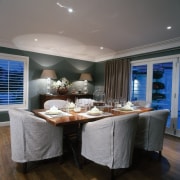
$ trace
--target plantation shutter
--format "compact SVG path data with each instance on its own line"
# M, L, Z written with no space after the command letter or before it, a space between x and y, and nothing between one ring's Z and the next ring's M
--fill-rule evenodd
M23 104L24 98L24 87L23 83L24 79L24 62L20 61L8 60L4 59L0 59L0 105L6 105L19 104Z

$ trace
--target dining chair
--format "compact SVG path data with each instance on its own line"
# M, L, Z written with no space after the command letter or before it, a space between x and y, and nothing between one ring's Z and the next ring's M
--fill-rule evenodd
M132 104L135 106L140 107L144 107L148 108L151 107L151 103L150 103L146 101L140 100L136 100L138 101L132 101Z
M92 107L93 105L94 100L89 98L81 98L79 99L78 99L76 103L80 106L84 106L83 107L88 105Z
M157 110L141 113L139 115L138 125L137 130L135 142L135 147L139 149L142 149L146 151L158 151L159 153L159 158L161 158L161 154L163 147L163 142L165 130L166 125L168 117L170 111L168 109L164 109L162 110Z
M80 167L80 165L76 156L76 149L78 138L78 133L77 133L79 130L79 124L70 124L72 125L64 126L63 127L63 146L64 151L71 151L73 155L74 161L77 167ZM49 109L53 106L56 106L58 109L65 108L69 102L64 100L58 99L50 99L52 100L48 100L44 103L44 107L45 109Z
M12 160L15 162L23 165L23 172L26 173L28 169L28 163L30 162L42 160L56 157L60 157L63 153L62 143L63 131L62 127L53 126L45 120L36 116L32 113L31 112L19 109L9 109L8 111L10 119L10 133Z
M58 109L65 108L68 102L64 100L58 99L53 99L45 101L44 105L44 109L49 109L54 106L58 108Z
M96 121L87 123L82 126L82 142L81 155L86 158L98 164L109 167L111 171L111 179L114 179L114 174L113 169L126 168L131 167L134 145L135 135L137 126L138 118L138 114L129 114L127 115L123 115L119 116L109 117Z

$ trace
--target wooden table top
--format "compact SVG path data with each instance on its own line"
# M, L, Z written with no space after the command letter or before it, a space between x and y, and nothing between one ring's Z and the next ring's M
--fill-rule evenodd
M103 114L99 116L94 116L86 115L86 111L85 110L81 110L83 111L77 113L72 110L68 111L69 115L61 116L55 116L49 117L42 112L46 112L46 110L44 109L37 109L33 110L33 113L38 116L44 119L52 124L56 126L61 125L75 124L80 123L84 123L92 121L94 121L102 119L106 117L122 115L134 113L140 113L150 111L153 109L151 108L142 108L132 111L122 111L118 109L106 108L103 109Z

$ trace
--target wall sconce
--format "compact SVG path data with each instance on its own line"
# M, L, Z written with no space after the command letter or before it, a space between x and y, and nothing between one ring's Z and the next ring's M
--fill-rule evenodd
M47 79L47 92L45 93L50 94L52 93L50 93L51 85L51 79L57 79L57 78L56 74L54 70L43 70L41 76L41 78L46 79Z
M80 79L78 80L84 81L83 93L86 94L88 93L88 81L92 81L93 79L92 80L92 75L89 73L83 73L80 75Z

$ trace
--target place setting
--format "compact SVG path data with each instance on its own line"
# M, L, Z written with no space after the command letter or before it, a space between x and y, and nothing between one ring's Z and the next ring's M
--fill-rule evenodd
M48 118L60 117L67 116L73 116L71 114L66 112L59 109L55 106L52 106L50 109L43 112L38 112L41 114L47 117Z
M109 116L113 114L111 113L102 111L98 108L95 106L89 110L85 112L77 114L88 118L100 117L105 116Z
M127 113L136 111L138 111L136 112L141 111L140 108L140 106L136 106L130 101L126 102L123 106L121 104L117 104L114 109L111 110L115 111L119 111Z

